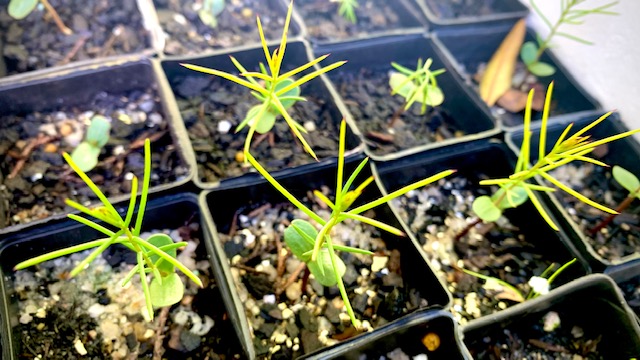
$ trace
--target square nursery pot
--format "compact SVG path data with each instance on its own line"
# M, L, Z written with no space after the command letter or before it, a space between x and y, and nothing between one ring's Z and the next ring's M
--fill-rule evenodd
M1 313L2 359L45 358L58 359L151 357L161 318L165 317L164 341L157 343L165 348L164 359L197 359L221 357L237 358L242 350L226 311L219 286L214 279L215 259L211 252L211 241L203 226L196 196L189 193L155 198L148 203L143 224L143 231L164 231L177 241L186 241L190 244L178 252L179 258L189 269L196 270L204 285L201 289L184 277L185 293L182 302L171 307L167 313L157 308L155 322L146 322L140 312L145 303L138 276L128 287L121 287L121 281L135 262L135 254L122 246L112 246L75 278L67 279L65 275L91 251L50 261L35 267L15 272L12 267L19 262L47 252L100 238L104 236L93 229L70 219L62 219L15 234L3 237L0 247L0 293L2 297ZM124 214L129 203L114 204ZM82 349L88 353L82 357Z
M405 32L409 29L426 28L426 22L417 3L413 0L396 0L392 1L382 0L359 0L357 9L355 7L356 22L353 23L338 14L338 10L340 5L336 2L320 0L295 0L294 4L296 17L303 26L304 35L313 43L322 43L387 34L396 34ZM281 0L287 2L290 0Z
M570 226L566 231L571 234L575 246L591 264L592 268L598 272L617 265L640 258L640 200L635 200L603 229L592 234L592 230L608 217L607 213L595 209L564 192L556 191L549 196L560 216L564 217ZM551 175L570 184L573 189L595 201L615 210L629 194L612 176L612 167L618 165L640 177L638 159L640 155L640 144L631 136L607 144L598 148L588 155L609 165L611 167L602 167L582 162L575 162L554 171ZM627 131L617 114L614 114L584 135L591 135L594 140L600 139ZM549 126L547 132L547 150L548 152L569 123L563 122ZM507 136L507 141L514 151L518 152L523 139L522 132L515 132ZM592 115L575 122L569 136L598 118ZM533 129L531 149L539 148L539 129ZM531 161L537 161L537 152L532 155Z
M166 36L163 47L160 51L169 56L186 55L202 55L210 52L215 49L243 46L249 43L259 43L260 39L256 22L256 15L260 17L267 41L280 40L287 12L288 1L280 0L253 0L227 1L221 14L217 16L218 25L214 27L205 24L200 18L197 11L193 10L194 1L182 0L177 1L165 0L147 0L153 2L160 27ZM288 34L289 37L294 37L300 34L300 27L293 16ZM293 5L297 8L297 0Z
M248 358L294 358L317 351L312 358L324 357L321 349L357 335L346 314L337 287L324 287L312 277L308 278L306 287L296 273L300 271L300 261L288 255L282 239L284 227L299 211L290 212L294 207L268 183L264 182L257 185L209 192L202 195L201 200L209 210L214 234L216 255L225 278L219 280L229 295L224 298L234 301L226 305L232 310L230 316L240 335ZM407 314L423 308L449 306L450 299L412 240L395 236L358 223L344 223L334 229L333 239L376 252L376 257L338 253L347 265L344 282L356 315L370 331L355 337L362 340L377 336L378 328L387 323L394 323ZM324 211L322 217L328 217L328 213L307 197L315 189L319 189L331 198L329 190L335 187L335 166L331 165L312 171L300 171L293 175L280 178L280 183L294 195L316 211ZM365 215L395 226L399 225L386 205L381 205ZM379 191L371 184L357 202L365 202L379 197ZM292 274L294 283L278 294L275 289ZM358 184L371 174L366 166L354 184ZM356 161L347 164L346 169L355 169Z
M328 44L316 47L313 52L317 55L330 53L337 59L349 60L347 64L327 74L337 92L343 100L341 104L348 119L366 146L365 151L375 160L388 160L428 149L495 135L499 132L493 119L480 102L462 82L459 77L430 38L420 33L398 36L388 36L348 42ZM433 59L432 70L443 68L447 71L437 77L437 83L444 93L445 99L443 104L435 108L430 107L424 115L420 115L420 104L415 104L408 110L402 113L393 126L389 128L389 123L394 113L405 103L401 96L392 96L389 84L389 73L393 68L390 62L396 62L415 70L418 60Z
M70 211L63 201L68 198L85 205L98 202L94 194L70 168L63 159L62 152L71 153L83 139L88 124L94 114L102 115L111 122L110 139L101 151L98 165L87 173L109 198L116 202L129 197L132 175L143 176L143 139L152 138L152 159L151 192L171 189L187 183L193 175L182 149L189 146L185 134L177 129L167 108L166 94L169 90L159 85L157 72L150 60L135 57L90 65L80 66L0 86L0 151L2 155L0 196L1 232L16 231L29 222L62 215Z
M394 323L386 325L367 337L360 337L345 341L322 352L303 357L310 358L358 360L399 359L462 360L472 360L462 340L462 335L457 323L450 313L440 310L426 310L409 315Z
M550 264L562 265L575 258L579 260L561 273L551 286L557 286L584 275L590 270L564 233L555 231L546 223L529 200L515 209L507 209L498 221L492 224L479 223L471 209L472 202L478 195L490 195L497 188L477 185L481 179L509 176L516 161L512 153L502 142L482 140L414 155L396 161L375 163L374 173L385 193L389 193L415 181L448 169L456 169L456 173L433 184L394 200L389 204L401 221L407 233L416 239L429 261L431 266L453 296L452 312L461 324L473 323L520 302L512 291L500 286L493 288L483 280L462 272L462 268L496 278L515 286L526 297L530 289L528 282L531 276L540 276ZM556 224L564 220L553 218Z
M607 276L595 274L577 280L553 290L546 296L535 299L509 309L494 316L463 328L464 334L464 341L472 355L477 359L503 359L507 358L522 359L635 359L640 353L640 328L634 318L632 313L614 282ZM559 324L555 329L551 330L553 324Z
M442 0L416 0L424 12L429 24L430 28L435 29L454 27L456 26L494 24L509 24L513 25L518 20L527 16L529 12L528 8L519 1L515 0L490 0L486 1L464 0L460 1Z
M479 25L445 29L435 32L434 41L445 56L454 66L464 79L474 98L482 104L483 108L489 108L481 99L478 92L478 84L473 78L479 66L488 62L514 24L500 25L483 25ZM538 82L542 87L542 92L546 93L548 84L554 80L554 89L550 115L551 119L569 118L574 119L587 115L601 113L599 104L578 83L550 51L546 50L541 57L541 61L551 64L556 68L555 74L549 77L539 78ZM522 127L524 111L517 113L511 113L496 105L490 109L494 116L501 121L501 125L509 131ZM536 34L531 30L527 30L525 41L535 41ZM533 111L533 120L540 120L541 112ZM523 64L518 57L519 65Z
M181 66L180 63L195 64L237 74L237 70L228 57L233 56L250 71L259 71L258 64L265 61L263 48L252 46L234 50L230 53L221 51L212 56L181 58L162 61L162 67L175 96L171 110L173 116L184 121L192 145L194 166L198 170L194 181L200 188L230 187L259 182L261 178L248 163L244 163L243 149L248 129L235 133L235 128L244 118L251 106L260 104L249 89L221 78L190 70ZM291 172L294 167L313 167L329 162L334 163L338 152L339 123L343 117L323 79L319 77L301 86L301 95L307 98L307 102L299 101L288 110L291 116L308 130L308 134L302 134L320 160L316 161L301 146L282 117L278 117L275 125L269 134L273 136L273 145L270 140L259 134L254 134L251 153L268 170L274 175ZM310 56L304 43L295 41L287 44L283 72L309 62ZM360 145L359 139L349 131L347 135L347 150L352 150ZM342 59L331 56L321 64L329 64ZM362 152L358 147L354 152Z
M157 33L148 19L150 0L114 0L107 5L97 1L87 2L83 0L54 0L48 1L56 10L67 27L74 32L70 35L65 35L58 28L43 6L36 7L25 19L16 20L9 16L7 10L9 0L0 0L0 82L13 81L1 77L42 69L63 66L74 62L91 63L94 59L138 53L152 54L158 40Z

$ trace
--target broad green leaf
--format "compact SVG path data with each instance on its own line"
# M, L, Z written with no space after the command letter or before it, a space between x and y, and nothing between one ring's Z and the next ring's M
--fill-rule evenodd
M281 99L281 103L285 109L289 109L290 107L294 105L297 100L294 100L295 97L299 97L300 93L300 87L295 87L277 96ZM293 79L287 78L277 82L275 92L285 88L294 83ZM274 106L273 111L274 113L278 113ZM288 97L291 97L291 99L282 100Z
M91 170L96 166L98 162L98 158L101 151L101 147L96 147L85 141L83 141L75 148L71 155L71 158L78 168L84 172L87 172Z
M492 201L501 200L498 204L498 208L502 210L510 208L514 208L522 204L528 200L528 195L526 189L522 186L513 186L507 191L502 187L491 196Z
M512 79L519 51L523 43L526 30L525 20L522 19L517 22L496 51L488 63L479 85L479 92L481 97L489 106L493 106L504 93L511 88Z
M486 222L493 222L499 219L503 212L494 204L492 199L488 196L480 196L475 199L472 205L473 210L479 218Z
M427 105L433 106L433 107L441 105L444 101L444 95L442 91L439 87L436 87L429 85L427 87L428 92L427 93ZM422 99L418 99L419 102Z
M212 28L216 28L218 24L217 19L211 12L206 10L207 9L201 9L198 13L198 15L201 21L206 25Z
M415 90L416 86L412 81L407 81L407 75L398 72L394 72L390 74L389 84L394 92L403 97L406 98Z
M306 221L298 219L294 219L291 223L285 230L284 235L284 239L286 244L295 256L302 261L307 262L311 259L311 255L306 253L313 250L313 245L318 233L315 227L310 223ZM307 239L313 239L311 243ZM305 239L304 233L307 235Z
M628 191L636 196L640 197L640 192L637 191L640 189L640 180L632 173L625 169L617 165L612 168L612 173L615 180Z
M159 308L174 305L182 300L184 293L184 286L178 274L174 272L167 276L163 277L161 281L155 278L151 282L149 286L149 290L151 297L152 306Z
M256 122L256 127L255 131L261 134L269 132L273 127L276 121L277 113L272 112L270 108L264 109L265 104L261 104L253 106L248 112L246 119L249 119L249 123L250 125Z
M520 54L521 58L526 65L529 65L537 61L536 57L538 49L538 48L534 42L530 41L524 43L521 49Z
M88 127L86 135L85 140L91 144L99 148L103 147L107 143L109 139L110 132L111 126L110 122L103 116L99 115L96 115L92 117L90 126Z
M8 12L11 17L17 20L23 19L31 13L35 8L39 2L39 0L11 0L8 7Z
M327 248L322 248L318 254L317 260L308 262L307 265L310 271L319 283L325 286L333 286L337 284L336 273L332 265L330 253ZM340 278L346 273L346 267L343 261L336 255L336 260L337 272Z
M174 242L172 238L165 234L154 234L147 239L147 242L159 248L163 246L173 244ZM157 266L160 271L163 272L163 279L166 274L174 273L174 266L166 261L161 261ZM171 257L176 258L177 254L176 249L171 249L165 252ZM159 255L151 254L150 258L153 263L156 264L160 258Z
M549 76L554 74L556 70L552 65L542 62L535 62L535 63L528 65L528 68L531 73L537 76L542 77Z

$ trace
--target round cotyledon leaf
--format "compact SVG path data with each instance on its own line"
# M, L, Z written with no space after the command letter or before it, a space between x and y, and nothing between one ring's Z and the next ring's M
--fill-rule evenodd
M96 147L85 141L82 141L73 151L71 155L72 160L83 172L87 172L91 170L96 166L98 162L98 158L102 148Z
M336 268L334 269L331 259L331 254L327 248L322 248L318 254L317 260L308 262L307 265L310 271L319 283L325 286L333 286L337 284L337 277L342 277L346 271L346 266L339 256L335 254Z
M23 19L31 13L35 8L40 0L11 0L8 7L8 12L11 17L17 20Z
M153 306L158 308L172 305L180 302L184 294L184 286L178 274L174 272L166 276L163 276L161 281L160 281L154 277L149 285L149 289L151 297L151 301Z
M480 196L475 199L472 205L472 208L476 215L484 221L487 222L493 222L499 219L502 214L502 210L495 205L492 199L488 196Z
M286 244L295 256L302 261L307 262L311 259L311 254L304 255L313 249L315 240L318 233L317 229L310 223L306 221L298 219L294 219L284 232L284 239Z
M627 170L617 165L612 168L612 174L615 180L628 191L635 196L640 197L640 180L634 174Z

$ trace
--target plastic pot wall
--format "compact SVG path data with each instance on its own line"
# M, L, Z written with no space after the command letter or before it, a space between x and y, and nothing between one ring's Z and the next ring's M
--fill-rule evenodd
M481 174L494 178L507 176L512 173L516 158L506 145L495 140L481 140L476 142L461 144L444 149L440 149L427 153L413 155L399 160L375 163L374 170L378 182L384 193L389 193L418 180L448 169L458 170L448 178L459 177L474 179ZM531 202L527 201L522 205L514 209L506 209L503 215L527 237L527 241L534 245L536 250L547 260L563 264L574 258L578 258L578 263L562 272L557 279L557 284L565 283L590 272L587 262L576 249L569 238L562 232L556 232L544 221ZM415 234L406 222L401 219L405 232L418 239L423 239L422 234ZM544 207L556 224L560 225L564 219L554 217L550 208ZM390 206L400 219L399 210L394 203ZM475 318L468 323L480 321Z
M214 246L221 273L225 278L217 279L226 294L227 307L231 309L230 316L239 333L248 356L251 360L256 357L248 322L243 305L239 298L231 272L228 258L217 233L228 233L237 210L249 210L266 203L277 204L288 201L266 181L252 186L203 193L200 198L203 208L213 231ZM402 271L405 286L416 288L427 301L429 307L447 307L450 302L450 297L427 265L423 256L416 248L415 243L407 238L401 238L381 231L381 236L389 250L398 249L401 254ZM335 185L336 167L332 163L310 171L299 171L294 174L278 178L279 183L299 199L303 199L311 191L326 186L333 189ZM374 209L377 219L393 226L400 226L388 207L382 205ZM367 189L359 199L358 203L379 198L379 192L372 184ZM362 158L351 161L345 165L345 174L350 174ZM371 174L366 166L353 184L358 184ZM356 337L362 341L376 334L378 330ZM319 352L311 358L322 358L323 354Z
M482 25L453 28L435 32L434 41L464 79L471 91L473 97L487 109L486 104L481 100L477 90L477 85L472 79L479 64L488 62L491 58L510 30L513 24L497 26ZM539 78L546 92L547 85L553 80L554 84L551 119L576 119L582 116L599 113L600 105L578 83L550 51L546 50L541 57L541 61L551 64L556 68L555 74L549 77ZM499 119L506 130L511 131L522 127L524 112L513 114L500 109L500 113L493 114ZM528 30L524 41L535 41L535 33ZM540 120L541 112L534 112L533 119ZM557 104L558 108L554 108Z
M70 219L59 219L42 226L34 227L16 234L5 236L0 241L0 295L2 295L2 303L0 309L1 329L2 359L16 359L21 358L20 342L20 334L13 329L19 324L19 317L18 306L12 278L13 268L19 262L48 252L104 237L103 234L87 226ZM151 198L146 208L142 232L156 229L177 228L183 226L193 218L200 219L201 228L205 228L197 198L194 194L182 194ZM203 236L199 237L205 244L213 271L216 269L215 258L212 254L211 240L207 238L208 234L203 231ZM234 334L228 333L228 347L235 347L239 350L238 340ZM128 202L114 205L121 214L125 214L128 206ZM102 256L108 259L113 249L107 249Z
M587 276L553 290L547 295L510 308L496 315L482 320L463 328L465 339L465 343L474 356L478 350L485 348L487 339L503 336L503 330L507 329L522 336L528 335L533 327L538 324L543 316L550 311L556 311L560 316L561 322L573 322L579 325L585 333L601 334L602 338L596 346L603 359L630 359L636 357L640 354L640 327L634 318L631 310L625 302L614 282L607 276L596 274Z
M355 338L324 350L322 354L318 353L316 358L329 359L339 358L347 360L378 359L397 349L402 349L403 352L411 357L422 354L426 354L430 360L472 360L462 341L460 329L451 314L442 310L430 310L428 311L421 311L403 318L395 323L379 328L372 336ZM429 339L438 338L439 344L428 348L422 343L425 336ZM314 354L302 358L313 358Z
M173 90L170 101L172 105L170 110L173 117L186 121L180 112L176 103L176 86L187 77L193 77L212 78L209 75L184 68L181 63L193 64L216 69L234 74L239 73L229 58L230 55L234 57L250 71L259 71L257 67L260 62L264 63L264 53L261 47L251 46L233 50L232 52L220 51L214 55L202 57L187 57L179 58L175 57L162 61L161 65L169 84ZM318 77L305 84L301 88L301 96L312 96L323 101L323 105L331 116L331 120L335 129L339 129L339 123L343 116L335 102L322 77ZM194 181L196 185L203 189L236 187L259 182L261 178L256 172L248 172L241 176L225 178L220 181L214 182L203 181L202 174L196 174ZM287 45L283 71L287 71L310 61L309 50L302 41L293 41ZM292 168L284 168L270 172L275 176L286 175L298 168L303 169L313 168L319 165L335 162L335 156L320 158L317 162L307 153L308 163ZM348 130L346 148L357 153L360 139ZM331 56L320 65L330 64L339 60L337 56ZM191 151L193 167L197 169L195 152ZM312 67L296 77L298 78L314 70ZM309 133L302 136L307 140L315 134ZM338 132L332 138L335 142L337 150ZM246 127L240 132L245 137L248 131ZM285 120L280 116L276 119L276 124ZM310 119L293 119L302 123ZM271 52L279 45L272 45L269 48ZM194 124L184 124L188 128ZM292 148L299 145L291 143ZM197 96L206 96L205 92ZM255 133L253 141L259 134ZM230 85L241 87L235 83ZM238 123L243 119L235 119ZM259 104L257 98L254 104ZM251 90L246 89L247 93ZM221 118L217 121L226 119ZM233 127L230 131L234 131Z
M508 0L500 0L488 1L491 12L486 14L474 14L470 15L464 14L463 15L445 12L437 7L440 3L450 2L446 0L416 0L423 11L429 23L431 29L450 28L458 26L492 24L509 24L513 25L516 21L527 16L529 12L528 8L518 1ZM475 1L465 1L461 3L470 3L468 4L478 3Z
M335 59L348 60L347 64L327 74L333 85L334 89L339 88L337 84L340 80L342 72L357 74L364 69L386 73L393 69L390 62L397 62L404 66L415 69L418 59L432 58L433 62L431 66L432 70L443 68L447 71L437 77L437 81L445 96L444 102L440 107L448 111L455 122L455 127L463 131L465 135L438 142L430 143L382 155L376 154L358 127L358 120L347 110L345 103L340 104L350 123L366 145L365 150L370 157L375 160L388 160L425 150L496 135L499 131L489 113L482 108L478 98L473 96L470 91L462 82L460 77L453 71L450 63L446 60L430 38L420 33L410 33L405 35L376 37L356 41L328 44L315 47L314 52L316 56L330 52ZM389 120L384 118L385 123Z
M551 193L548 197L554 205L550 205L559 212L559 216L564 217L569 228L565 229L567 233L572 235L574 245L589 262L594 270L600 272L607 268L640 258L640 253L624 257L617 261L612 261L605 259L596 252L594 248L590 245L583 232L567 213L566 208L557 195ZM638 158L640 158L640 145L632 136L607 143L608 150L605 156L599 160L611 166L618 165L638 175ZM573 134L580 129L586 126L598 118L597 116L590 116L574 122L566 121L548 125L546 147L549 152L556 141L567 126L573 122L573 126L568 136ZM584 135L591 135L594 140L601 139L628 131L622 123L618 115L614 113L594 128L589 131ZM513 150L518 153L524 136L521 130L507 135L506 141ZM532 129L531 149L539 149L539 127ZM532 162L537 161L538 151L532 152L531 157ZM591 153L587 156L594 157Z
M189 146L188 138L182 129L182 124L176 123L169 110L171 100L167 97L169 89L158 84L160 76L155 70L151 60L129 57L131 58L115 60L94 65L79 66L67 71L52 72L47 74L34 74L17 81L0 86L0 115L21 114L54 111L62 106L66 108L88 106L95 97L104 93L122 93L153 88L160 100L160 109L168 126L170 139L178 154L178 158L187 171L185 175L178 177L174 182L150 187L150 193L173 190L191 181L194 171L189 158L185 151ZM25 228L25 223L0 229L0 233L15 231ZM117 202L131 197L123 194L110 200ZM33 221L28 225L42 223L45 219ZM64 217L63 213L48 218L57 218Z

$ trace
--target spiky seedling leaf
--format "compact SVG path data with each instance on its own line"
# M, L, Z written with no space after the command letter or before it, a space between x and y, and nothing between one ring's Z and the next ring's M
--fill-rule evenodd
M184 293L184 285L178 274L173 272L165 276L163 276L161 280L156 278L152 280L149 286L149 293L150 291L152 305L157 308L174 305L182 300Z
M434 107L441 105L444 101L444 95L441 88L430 85L426 85L423 87L424 93L420 94L418 86L413 81L407 81L408 76L401 73L395 72L391 74L389 82L390 87L399 95L409 100L415 96L415 101ZM424 95L426 96L419 96Z
M8 12L11 17L17 20L23 19L31 13L36 7L39 1L40 0L11 0L8 7Z
M617 165L613 167L612 172L614 179L622 186L633 196L640 198L640 180L634 174L627 170Z

